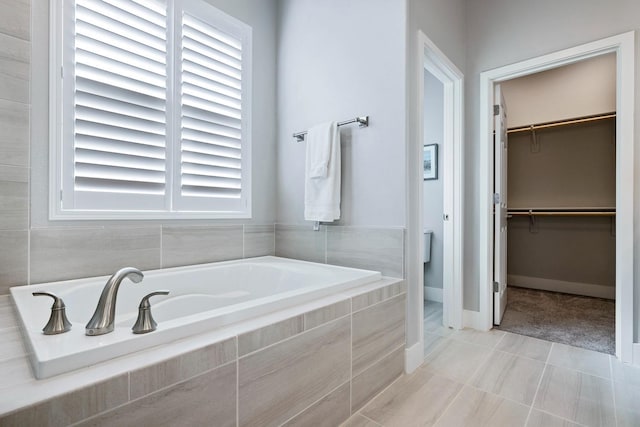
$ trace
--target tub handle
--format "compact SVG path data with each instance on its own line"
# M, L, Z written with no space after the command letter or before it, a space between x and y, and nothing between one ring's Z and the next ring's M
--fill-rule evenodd
M33 292L32 296L48 296L54 299L54 302L51 308L51 314L49 320L42 331L46 335L53 335L67 332L71 329L72 325L66 316L65 304L61 298L54 294L46 292Z
M158 295L168 295L170 291L164 290L160 291L157 291L150 293L143 297L140 303L138 316L136 321L132 328L133 334L142 334L154 331L157 328L157 324L153 318L151 312L151 306L149 300L152 297Z

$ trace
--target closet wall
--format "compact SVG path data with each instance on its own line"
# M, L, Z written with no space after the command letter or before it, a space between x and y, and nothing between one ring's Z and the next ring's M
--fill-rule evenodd
M530 131L509 133L508 209L615 208L615 118L584 123L557 127L535 131L535 138ZM615 298L615 217L539 216L515 216L509 219L508 242L508 284L518 286L608 298ZM611 112L615 110L615 55L607 55L576 64L503 83L508 116L507 121L509 128Z

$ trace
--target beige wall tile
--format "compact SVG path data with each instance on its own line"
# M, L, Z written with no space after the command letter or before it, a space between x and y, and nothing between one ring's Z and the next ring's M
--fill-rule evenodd
M189 380L159 391L121 407L79 424L79 426L112 426L116 427L129 426L210 426L231 427L236 425L236 363L230 363L221 367Z
M29 163L29 137L30 133L29 128L29 106L21 103L13 102L0 99L0 129L2 129L0 136L0 164L7 165L28 167Z
M299 315L264 327L259 329L242 334L238 336L238 350L239 356L242 356L295 335L303 331L304 327L303 316Z
M400 294L406 292L406 282L403 280L391 285L381 288L353 297L352 302L353 305L352 310L355 312Z
M8 294L10 286L27 285L27 262L28 232L25 230L0 230L0 294Z
M349 379L350 335L350 319L345 317L244 357L239 360L239 418L241 426L264 426L279 425L320 399Z
M327 263L344 266L379 271L385 276L403 278L404 274L404 229L376 228L359 228L336 226L329 226L327 230Z
M462 384L437 375L423 369L419 369L411 375L406 375L400 378L364 407L361 411L364 415L382 425L389 426L407 426L411 425L430 426L440 417L462 388Z
M162 268L205 263L242 258L243 236L242 225L234 226L162 226Z
M27 352L23 345L23 341L21 335L19 327L15 326L10 328L0 329L0 343L3 343L0 347L0 361L23 356L27 354Z
M405 320L406 302L405 293L396 297L353 314L353 356L353 376L357 375L394 349L405 343Z
M11 166L0 165L0 229L26 230L28 226L28 168Z
M471 383L475 387L526 405L531 405L533 401L541 375L544 369L544 363L539 361L521 357L507 353L498 351L494 351L491 355L488 360L478 371Z
M352 409L352 413L356 412L366 403L396 379L403 374L404 366L404 346L402 346L360 374L354 377L352 381L352 396L351 401Z
M35 229L31 231L31 283L37 283L112 274L122 267L131 266L144 270L160 268L160 227L126 227L111 228L79 228Z
M302 427L306 426L323 427L332 427L340 425L342 422L349 418L350 412L349 399L350 401L350 383L347 382L313 405L284 424L283 427Z
M470 387L466 386L454 401L439 421L437 425L440 427L457 426L524 426L529 412L529 407L502 398Z
M130 377L131 385L130 398L133 400L160 389L190 378L234 360L236 356L236 340L232 338L180 356L131 372Z
M260 256L275 255L275 225L244 225L244 258L256 257Z
M30 0L0 0L0 33L6 34L25 40L30 40Z
M581 424L595 426L608 426L615 425L614 405L612 385L610 380L590 375L580 372L547 364L534 404L536 408Z
M276 224L275 242L276 256L284 257L322 263L325 263L326 259L325 253L326 247L326 227L322 226L319 231L313 231L311 223L307 226L284 225Z
M304 314L304 329L307 330L349 314L351 310L351 301L347 299L312 311Z
M4 427L10 427L36 426L40 427L53 426L65 426L82 420L86 418L120 405L126 402L128 398L128 375L127 374L75 391L71 392L35 405L19 410L0 419L0 424Z
M28 81L30 77L30 57L31 43L27 41L1 33L0 34L0 75L4 78L8 77Z

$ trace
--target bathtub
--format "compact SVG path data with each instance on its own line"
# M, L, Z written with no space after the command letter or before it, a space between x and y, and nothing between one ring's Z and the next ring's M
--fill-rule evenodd
M16 287L10 290L20 321L35 377L40 379L71 371L151 347L160 345L300 304L380 280L382 275L377 272L267 256L257 258L147 271L143 281L137 284L125 279L120 286L116 307L115 328L112 333L96 336L85 336L85 325L91 317L108 276ZM30 294L38 291L52 292L64 299L68 318L72 324L72 331L57 335L45 335L41 332L49 317L52 299L44 297L35 297ZM133 334L131 330L137 316L139 303L143 296L157 290L170 290L169 296L156 296L151 299L153 317L159 323L156 331L141 335Z

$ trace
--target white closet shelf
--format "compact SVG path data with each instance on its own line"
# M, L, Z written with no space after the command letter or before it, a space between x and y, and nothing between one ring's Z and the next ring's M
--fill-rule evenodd
M512 208L508 209L507 214L510 216L615 216L616 214L615 207L579 208L575 208Z

